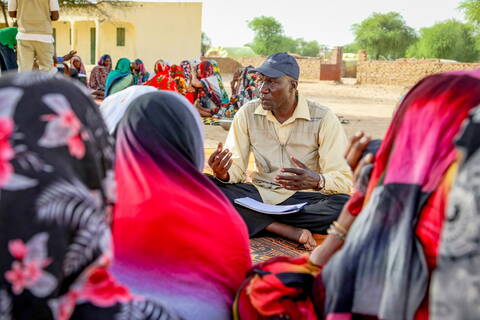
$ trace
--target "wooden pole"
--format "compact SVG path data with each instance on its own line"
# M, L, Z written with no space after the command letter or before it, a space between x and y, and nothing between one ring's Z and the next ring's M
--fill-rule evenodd
M7 28L8 26L9 28L9 24L6 12L5 6L5 2L3 1L1 1L2 11Z

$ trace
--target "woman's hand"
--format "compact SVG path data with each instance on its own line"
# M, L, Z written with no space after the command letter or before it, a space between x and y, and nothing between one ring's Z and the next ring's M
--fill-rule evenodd
M354 173L361 159L362 155L368 146L372 138L364 135L366 134L362 131L360 131L350 138L349 144L346 151L344 156L348 164L351 168Z
M361 131L355 134L351 139L345 155L346 160L353 172L353 177L355 186L363 167L373 162L374 158L373 154L368 154L362 158L364 152L371 141L371 137L366 137L364 133ZM311 262L319 266L323 266L327 264L330 259L343 245L344 241L335 235L329 235L320 246L317 247L312 253L310 257ZM352 215L345 205L337 221L340 225L348 231L356 218L356 216Z

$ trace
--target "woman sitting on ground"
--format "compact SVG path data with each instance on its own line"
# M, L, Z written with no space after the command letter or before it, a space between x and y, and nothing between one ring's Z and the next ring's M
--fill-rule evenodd
M187 86L187 91L185 95L186 98L193 104L195 103L197 95L196 90L192 83L194 78L196 79L196 74L195 69L196 64L195 61L193 61L185 60L181 62L180 67L182 68L185 78ZM196 80L197 84L201 87L201 83L197 80Z
M70 61L77 53L77 51L73 50L72 49L69 53L63 56L54 56L53 58L53 62L54 68L57 72L65 75L69 77L70 77L70 69L67 64L66 62Z
M234 105L236 109L238 109L248 102L258 98L259 93L256 85L257 75L255 71L253 66L249 66L244 68L237 70L236 75L231 83L232 93L232 97L230 103Z
M155 76L150 80L149 80L143 85L151 86L161 90L173 91L177 92L178 90L177 85L174 79L171 75L170 70L170 66L162 60L158 60L155 64L155 68L156 72Z
M134 84L133 83L133 76L131 72L130 60L126 59L127 58L123 58L118 61L115 69L108 74L105 86L105 97L114 94L123 90Z
M70 74L75 73L76 73L76 78L84 84L87 85L87 76L85 67L80 57L76 55L75 54L70 61Z
M210 117L218 113L220 109L224 105L224 101L226 93L224 93L223 84L221 85L213 64L209 61L201 61L196 68L196 78L193 77L192 84L196 89L197 96L196 107L202 117Z
M262 319L261 316L290 315L295 319L322 317L326 315L331 319L428 319L428 292L431 273L436 266L440 235L445 216L447 199L457 167L457 155L453 142L469 112L480 103L480 70L432 75L419 82L405 97L396 112L389 129L372 166L364 168L357 180L356 192L344 208L338 220L330 226L328 238L313 252L309 262L306 258L273 260L252 270L250 279L240 291L237 311L242 319ZM281 276L285 271L291 273L288 278ZM313 290L313 277L318 276ZM371 156L364 161L373 161Z
M204 167L203 128L200 117L190 102L177 93L162 90L140 96L131 103L118 129L116 147L116 174L118 193L113 223L114 227L115 263L113 268L114 274L131 287L133 292L166 302L185 319L231 319L231 309L234 296L251 264L247 229L241 218L225 197L202 172Z
M172 65L170 69L170 73L171 77L175 80L177 86L178 92L185 97L188 91L188 86L184 72L182 67L176 64Z
M217 79L220 89L219 96L220 94L222 106L223 105L227 105L229 102L229 97L225 89L222 78L220 69L216 60L210 60L208 61L212 64L215 76Z
M89 85L90 89L94 90L93 95L100 97L104 97L105 86L108 75L112 69L112 59L110 55L106 54L99 59L97 65L92 70L90 74Z
M149 78L148 80L154 79L153 78L158 72L157 64L160 62L162 62L167 63L165 64L169 65L168 63L164 62L165 61L160 59L156 61L154 65L154 72L149 74Z
M196 99L195 90L191 85L191 73L189 72L187 73L182 66L178 65L172 65L171 67L170 74L177 84L178 92L184 96L194 105Z
M146 70L145 66L142 60L138 59L136 59L132 64L132 72L134 79L134 85L142 85L149 80L150 76L150 75Z
M97 108L90 97L63 76L36 72L17 74L1 78L0 83L0 130L2 138L0 148L0 319L32 320L75 319L81 320L102 319L110 320L127 319L138 319L142 320L163 319L175 320L180 319L160 304L133 296L128 288L117 282L112 276L109 269L112 259L110 220L110 210L114 201L113 160L114 151L107 132Z
M252 66L247 67L238 69L233 76L233 80L230 82L232 94L228 105L222 106L215 116L219 118L228 118L232 119L235 115L239 108L245 104L257 98L258 98L258 91L256 87L257 74Z

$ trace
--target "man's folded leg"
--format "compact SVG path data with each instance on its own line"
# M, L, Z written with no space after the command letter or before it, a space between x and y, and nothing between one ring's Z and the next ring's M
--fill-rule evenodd
M331 223L337 219L343 207L350 197L345 194L339 194L327 195L315 192L298 192L282 203L282 205L291 205L305 202L309 203L300 212L292 214L276 216L276 221L296 227L310 230L312 233L325 234Z
M226 196L231 202L244 220L248 228L250 237L256 236L264 230L268 226L274 222L278 222L301 229L306 229L314 233L321 234L325 234L331 223L337 219L343 207L350 197L345 194L326 195L318 192L298 192L280 204L283 205L289 205L307 202L308 204L300 212L287 215L268 215L256 212L234 203L234 200L243 197L249 197L258 201L262 201L261 197L254 185L241 183L233 184L223 183L212 176L208 176Z
M258 201L262 201L260 194L254 186L250 184L239 183L235 184L229 184L223 183L212 176L207 175L225 195L231 202L246 224L249 232L249 236L253 237L257 235L276 220L272 216L259 213L234 203L235 199L246 197L249 197Z

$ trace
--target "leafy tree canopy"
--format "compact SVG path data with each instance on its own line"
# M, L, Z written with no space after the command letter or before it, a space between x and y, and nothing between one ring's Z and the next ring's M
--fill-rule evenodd
M421 29L419 41L411 46L407 52L407 57L426 58L432 58L449 59L464 62L472 62L477 60L479 53L476 47L476 42L473 29L470 25L454 20L448 20L436 24L431 27Z
M358 24L353 25L352 28L355 35L355 41L358 46L366 50L373 59L395 59L404 57L407 49L410 46L416 41L417 37L414 29L408 26L402 16L396 12L390 12L388 13L374 13L369 17Z

